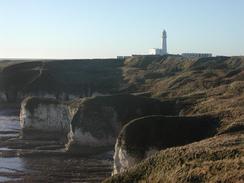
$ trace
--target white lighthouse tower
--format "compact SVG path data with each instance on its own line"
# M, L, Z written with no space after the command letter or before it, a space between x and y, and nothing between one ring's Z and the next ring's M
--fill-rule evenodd
M162 33L162 46L161 55L163 55L167 54L167 33L165 29Z
M149 49L149 55L164 55L168 54L167 51L167 33L165 29L162 33L161 41L162 43L161 42L162 47L160 48L155 48Z

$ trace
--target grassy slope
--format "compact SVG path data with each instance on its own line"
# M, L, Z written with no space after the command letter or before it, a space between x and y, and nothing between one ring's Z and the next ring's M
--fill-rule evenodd
M244 137L242 134L244 130L244 57L222 57L197 60L187 60L180 57L168 57L158 58L154 60L148 57L137 58L129 58L125 63L123 73L131 88L141 91L150 91L154 97L164 100L169 98L181 101L188 101L190 105L187 105L181 114L185 115L206 114L217 114L220 119L220 124L217 135L215 137L181 147L177 147L163 150L155 156L144 161L135 167L130 169L126 172L106 180L105 182L203 182L240 182L244 180L244 176L243 157L244 153L243 146Z
M221 119L221 125L219 131L220 132L224 131L230 125L234 123L239 123L244 120L244 57L219 57L207 58L196 60L188 60L180 56L150 57L141 56L127 59L123 68L123 75L129 86L132 90L136 90L141 92L146 91L150 91L153 97L164 100L169 98L179 100L179 103L183 102L188 103L183 109L181 114L186 115L218 113Z
M181 183L190 182L194 183L197 182L238 182L244 179L244 172L243 167L244 157L243 159L244 151L241 145L244 139L244 135L238 134L231 134L218 136L205 140L184 146L166 149L158 153L154 156L145 160L143 162L132 168L127 172L121 174L108 179L103 182L109 183L148 182L152 183L156 182L165 183L177 182Z

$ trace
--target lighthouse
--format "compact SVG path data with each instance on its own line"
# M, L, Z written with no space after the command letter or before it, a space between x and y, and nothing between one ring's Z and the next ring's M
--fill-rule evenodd
M167 54L167 33L165 29L162 33L162 46L161 55L163 55Z
M161 38L161 43L162 47L160 48L155 48L149 49L149 55L164 55L168 54L167 51L167 33L165 29L162 33Z

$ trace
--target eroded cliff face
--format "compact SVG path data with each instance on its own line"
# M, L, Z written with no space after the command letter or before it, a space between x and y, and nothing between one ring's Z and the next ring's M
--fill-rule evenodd
M104 106L99 109L99 111L94 110L92 115L88 116L88 115L84 109L83 111L83 107L80 108L75 115L72 121L72 127L69 134L69 142L68 147L72 145L96 147L107 146L111 146L115 144L116 138L116 134L118 134L120 129L121 129L121 125L118 121L117 113L112 107L108 107ZM79 120L80 124L76 126L75 122L78 122Z
M242 139L235 135L235 140L228 140L228 136L210 138L210 144L201 143L201 151L198 152L199 145L189 145L185 148L177 147L173 150L167 147L179 146L209 137L214 134L204 134L213 127L206 125L207 130L199 130L205 127L200 125L197 129L194 122L191 129L188 125L181 126L175 125L182 123L185 115L217 114L221 121L217 132L221 134L243 131L244 108L243 75L244 57L219 57L203 58L196 60L190 60L180 56L166 55L164 56L132 56L124 61L112 60L74 60L35 62L11 65L3 68L0 74L0 90L6 94L1 97L10 101L19 100L28 96L38 96L66 100L106 93L114 94L119 93L148 93L148 96L157 98L164 102L132 96L113 96L90 98L77 104L77 108L72 109L66 109L61 102L49 104L43 103L38 107L30 107L21 115L37 121L43 121L44 126L48 125L45 121L55 122L46 119L54 118L57 124L62 117L66 122L67 115L56 117L69 110L71 115L69 139L68 148L74 145L92 147L102 147L114 144L121 128L131 120L142 116L159 114L182 117L170 117L161 124L168 124L162 128L152 120L146 125L142 119L143 127L136 123L122 131L117 141L115 152L115 163L114 173L121 172L153 154L159 149L169 153L159 155L160 164L157 157L148 160L144 167L136 166L135 171L130 174L130 170L118 177L114 182L137 182L138 177L152 173L149 177L156 182L166 182L165 179L172 178L169 182L186 182L200 177L200 180L208 180L209 173L221 175L226 173L230 170L238 170L232 176L240 175L237 166L232 167L227 171L225 165L233 164L233 159L227 159L227 164L222 163L224 153L226 157L240 155ZM180 172L185 172L184 179L174 179ZM206 163L198 164L202 160L200 156L205 156ZM215 148L222 140L227 141L220 147ZM175 170L174 174L169 174L169 167ZM212 170L211 161L215 161L216 165ZM146 180L142 177L143 182L153 182L150 180ZM35 116L33 112L32 109L38 109ZM40 111L47 111L47 116ZM58 128L62 129L62 125L58 124ZM234 149L229 153L229 147ZM240 165L239 159L235 165ZM195 136L194 132L201 136ZM206 169L206 164L210 164ZM43 116L39 119L38 115ZM153 159L155 163L151 164ZM163 171L165 175L161 176ZM212 180L216 182L217 178ZM209 120L205 124L213 120Z
M118 142L117 140L115 147L115 152L113 157L114 161L114 163L112 175L116 175L116 174L124 172L127 169L135 165L138 161L136 157L131 155L124 149L120 146L119 147Z
M112 146L116 143L116 139L120 131L125 124L131 120L135 118L141 117L145 115L168 114L178 114L179 110L175 108L175 102L161 102L157 100L153 99L130 95L115 95L113 96L102 96L90 98L85 99L80 102L78 111L74 116L71 123L72 128L69 134L69 142L67 146L68 149L73 149L69 146L84 146L97 147Z
M34 97L28 97L23 101L21 105L20 118L20 124L23 130L27 132L30 131L54 132L63 133L68 133L70 130L70 122L72 118L72 116L70 112L70 110L67 104L57 101L53 99L42 99Z
M218 125L218 122L216 118L209 116L180 117L173 117L156 115L141 118L134 120L125 125L121 131L116 143L115 147L114 160L114 166L113 175L121 173L142 161L142 160L147 158L153 155L160 150L171 147L184 145L190 143L201 140L205 138L213 136L216 132L216 129Z
M67 150L79 152L79 148L89 147L93 148L110 147L114 146L118 135L123 126L124 125L131 120L146 115L166 114L177 115L181 108L176 107L176 101L166 101L162 102L154 99L131 95L115 95L111 96L100 96L76 100L68 102L63 102L59 100L55 100L51 95L50 98L27 97L21 104L20 121L21 126L24 132L33 131L41 131L46 133L51 132L67 134L68 143L66 145Z
M117 141L115 146L115 150L113 158L114 159L114 163L113 168L112 175L115 175L123 172L134 166L142 161L142 159L145 159L150 157L154 155L161 150L154 147L148 147L150 148L143 153L145 153L143 158L139 156L137 157L135 154L131 153L125 148L118 145L118 141Z
M0 91L0 102L7 102L7 97L5 93Z
M0 63L0 91L5 92L7 96L7 100L10 102L20 102L26 97L32 96L43 97L51 96L53 98L64 101L82 97L89 97L102 94L118 92L122 80L120 68L123 64L114 59L104 59L103 61L99 60L63 60L55 61L51 60L35 61L16 61L15 63L4 65Z

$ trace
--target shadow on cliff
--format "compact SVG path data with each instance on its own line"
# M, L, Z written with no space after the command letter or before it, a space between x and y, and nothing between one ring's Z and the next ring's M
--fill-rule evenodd
M60 95L66 95L62 98L68 101L69 95L73 95L77 97L89 97L96 93L105 94L115 93L119 92L121 83L123 82L121 67L124 63L122 61L118 61L114 59L105 59L101 60L68 60L50 61L46 60L42 61L37 61L13 64L2 69L0 82L2 90L6 95L8 100L12 102L21 100L26 96L36 96L45 97L45 95L49 96L53 96L60 100Z
M187 117L183 116L179 117L155 115L153 116L148 116L140 118L133 120L129 123L123 127L118 138L118 146L123 147L126 151L130 152L135 155L142 158L145 156L145 152L151 149L160 150L172 147L185 145L194 142L199 141L203 139L211 137L217 134L217 129L219 125L219 119L216 117L208 115L209 116L191 116Z

